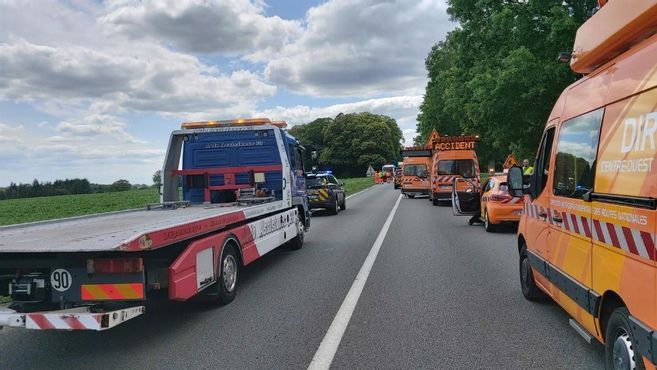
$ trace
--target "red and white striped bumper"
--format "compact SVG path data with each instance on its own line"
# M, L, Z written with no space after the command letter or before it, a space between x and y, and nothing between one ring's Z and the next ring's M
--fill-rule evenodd
M0 307L0 328L5 326L10 327L23 328L35 330L92 330L99 331L106 330L125 322L142 314L146 311L144 306L138 306L118 310L105 312L91 312L89 307L80 307L63 310L28 313L19 313L8 308Z

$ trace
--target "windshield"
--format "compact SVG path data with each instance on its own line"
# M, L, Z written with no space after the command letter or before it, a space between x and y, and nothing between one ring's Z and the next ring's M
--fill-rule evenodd
M404 176L410 176L427 177L427 166L423 164L416 164L418 165L409 164L404 167Z
M328 179L324 176L320 176L322 177L308 177L306 181L306 187L310 189L315 188L323 187L324 185L328 184Z
M474 161L470 159L465 160L444 160L438 162L438 175L460 175L465 178L471 178L475 176Z

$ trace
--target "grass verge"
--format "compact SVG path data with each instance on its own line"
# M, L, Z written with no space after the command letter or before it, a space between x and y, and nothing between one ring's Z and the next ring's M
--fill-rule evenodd
M374 185L374 179L371 177L364 177L362 178L353 178L341 179L345 184L345 188L347 195L352 195L373 185Z

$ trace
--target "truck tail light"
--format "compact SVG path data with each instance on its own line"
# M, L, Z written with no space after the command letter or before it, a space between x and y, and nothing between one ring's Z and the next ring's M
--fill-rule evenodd
M105 258L101 259L95 259L87 260L87 273L110 274L117 274L124 273L122 274L141 273L144 269L143 262L143 258Z

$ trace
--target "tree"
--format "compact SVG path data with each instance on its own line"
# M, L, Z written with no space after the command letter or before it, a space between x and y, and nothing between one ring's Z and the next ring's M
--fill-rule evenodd
M578 78L566 64L555 62L558 52L571 50L576 30L596 6L596 0L529 0L523 1L501 0L449 0L448 14L461 26L449 33L446 40L434 45L425 62L429 78L418 118L418 131L422 142L435 127L441 134L477 134L482 137L478 153L483 164L491 160L501 161L510 151L522 157L534 154L544 126L554 103L563 89Z
M115 181L111 186L111 191L113 192L117 192L130 190L132 186L131 185L129 181L124 179L122 179Z
M384 164L399 160L399 152L402 133L394 119L386 116L369 113L353 113L351 114L340 114L334 118L321 118L304 125L298 125L291 129L290 133L299 139L304 146L316 148L320 154L317 163L318 168L327 168L332 170L340 176L362 176L370 164L375 168L379 168Z
M152 177L153 183L154 185L158 186L162 183L161 178L161 170L156 170L158 171L155 171Z

